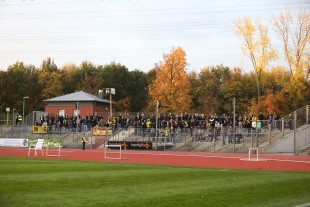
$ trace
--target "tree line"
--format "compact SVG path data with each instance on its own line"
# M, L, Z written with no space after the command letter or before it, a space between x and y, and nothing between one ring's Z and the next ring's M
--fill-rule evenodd
M22 112L23 96L29 96L25 110L26 114L33 111L44 111L44 105L43 100L81 90L96 95L100 89L109 88L115 88L116 93L113 97L113 101L117 102L116 111L124 112L154 111L158 99L161 103L160 112L196 112L206 114L232 113L232 100L235 96L237 103L237 112L242 114L275 113L279 115L283 115L310 103L310 57L309 53L310 39L310 16L308 11L301 11L296 17L292 17L288 12L283 12L273 20L272 25L283 44L283 52L289 68L282 66L271 66L271 62L279 58L277 53L273 48L268 33L268 25L264 25L258 20L254 21L249 18L239 19L235 25L235 30L242 43L241 48L245 55L251 60L253 69L246 72L237 67L231 68L220 64L215 66L207 66L201 69L199 73L187 71L186 53L181 47L174 48L167 54L163 54L163 59L147 72L143 72L138 69L131 71L124 65L114 62L104 65L95 65L88 61L84 61L79 65L67 64L59 68L50 57L46 58L39 67L28 65L18 61L10 66L4 71L0 71L0 109L3 114L6 107L14 108L18 112ZM104 98L108 99L107 94Z

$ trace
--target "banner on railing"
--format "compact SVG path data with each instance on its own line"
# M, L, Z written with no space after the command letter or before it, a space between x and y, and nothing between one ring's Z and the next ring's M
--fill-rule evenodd
M108 128L104 127L100 127L96 126L98 127L93 127L92 130L92 135L95 136L105 136L110 135L112 134L112 130Z
M122 146L122 149L135 150L152 150L152 142L144 141L109 141L108 144L109 145L113 146L120 145Z
M36 134L46 134L48 131L48 127L46 126L33 126L33 133Z
M4 138L2 139L1 137L0 142L0 146L16 147L28 147L28 139L18 139L8 138Z

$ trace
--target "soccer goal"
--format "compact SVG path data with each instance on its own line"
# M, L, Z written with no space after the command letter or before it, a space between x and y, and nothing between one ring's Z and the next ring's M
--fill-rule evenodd
M257 147L250 147L248 153L248 158L240 159L240 160L255 161L267 161L264 159L259 158L259 151Z
M56 156L60 157L60 153L62 146L62 144L56 141L52 140L51 141L46 143L46 156Z
M109 144L105 145L104 150L104 156L106 160L109 159L123 159L122 156L122 145L113 144L107 145ZM115 149L120 149L118 150L113 150Z

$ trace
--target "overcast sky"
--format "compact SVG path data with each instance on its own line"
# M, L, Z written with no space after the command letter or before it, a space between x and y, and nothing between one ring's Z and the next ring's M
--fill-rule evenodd
M123 64L130 70L138 69L146 72L163 59L163 54L170 52L172 47L182 47L187 55L188 71L194 71L199 72L202 67L221 64L231 67L239 66L246 71L252 70L249 60L241 52L240 46L241 42L233 31L234 24L239 18L250 17L254 19L259 18L265 23L269 24L274 15L278 15L280 11L287 9L294 15L302 9L310 10L310 0L304 0L208 0L0 0L0 69L5 70L17 61L21 61L27 64L33 64L38 68L44 59L51 56L59 68L66 63L73 63L77 65L86 60L96 64L108 64L113 61ZM282 46L270 28L273 46L278 52L282 53ZM280 56L280 60L274 64L284 64L283 57Z

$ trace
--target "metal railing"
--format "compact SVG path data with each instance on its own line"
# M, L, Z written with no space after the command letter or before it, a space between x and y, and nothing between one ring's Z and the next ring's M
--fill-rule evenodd
M166 149L175 150L195 151L230 152L246 152L249 147L258 147L261 149L266 149L284 140L290 140L286 142L291 148L291 152L297 154L302 150L309 148L310 140L310 105L306 105L296 111L272 121L268 120L256 121L254 125L238 124L234 131L231 126L224 126L212 127L207 125L205 121L197 121L205 123L204 125L197 123L185 127L183 126L174 127L169 126L163 122L159 124L162 128L155 129L153 124L151 127L140 126L136 127L132 125L125 128L115 126L115 130L110 139L120 141L124 140L147 141L153 142L156 150L162 146ZM0 126L0 138L24 138L32 134L32 128L26 121L26 125L4 125ZM48 132L45 136L56 137L60 139L69 139L78 143L77 133L76 128L61 127L55 125L49 127ZM86 132L90 132L91 129L82 126L78 131L79 133Z

